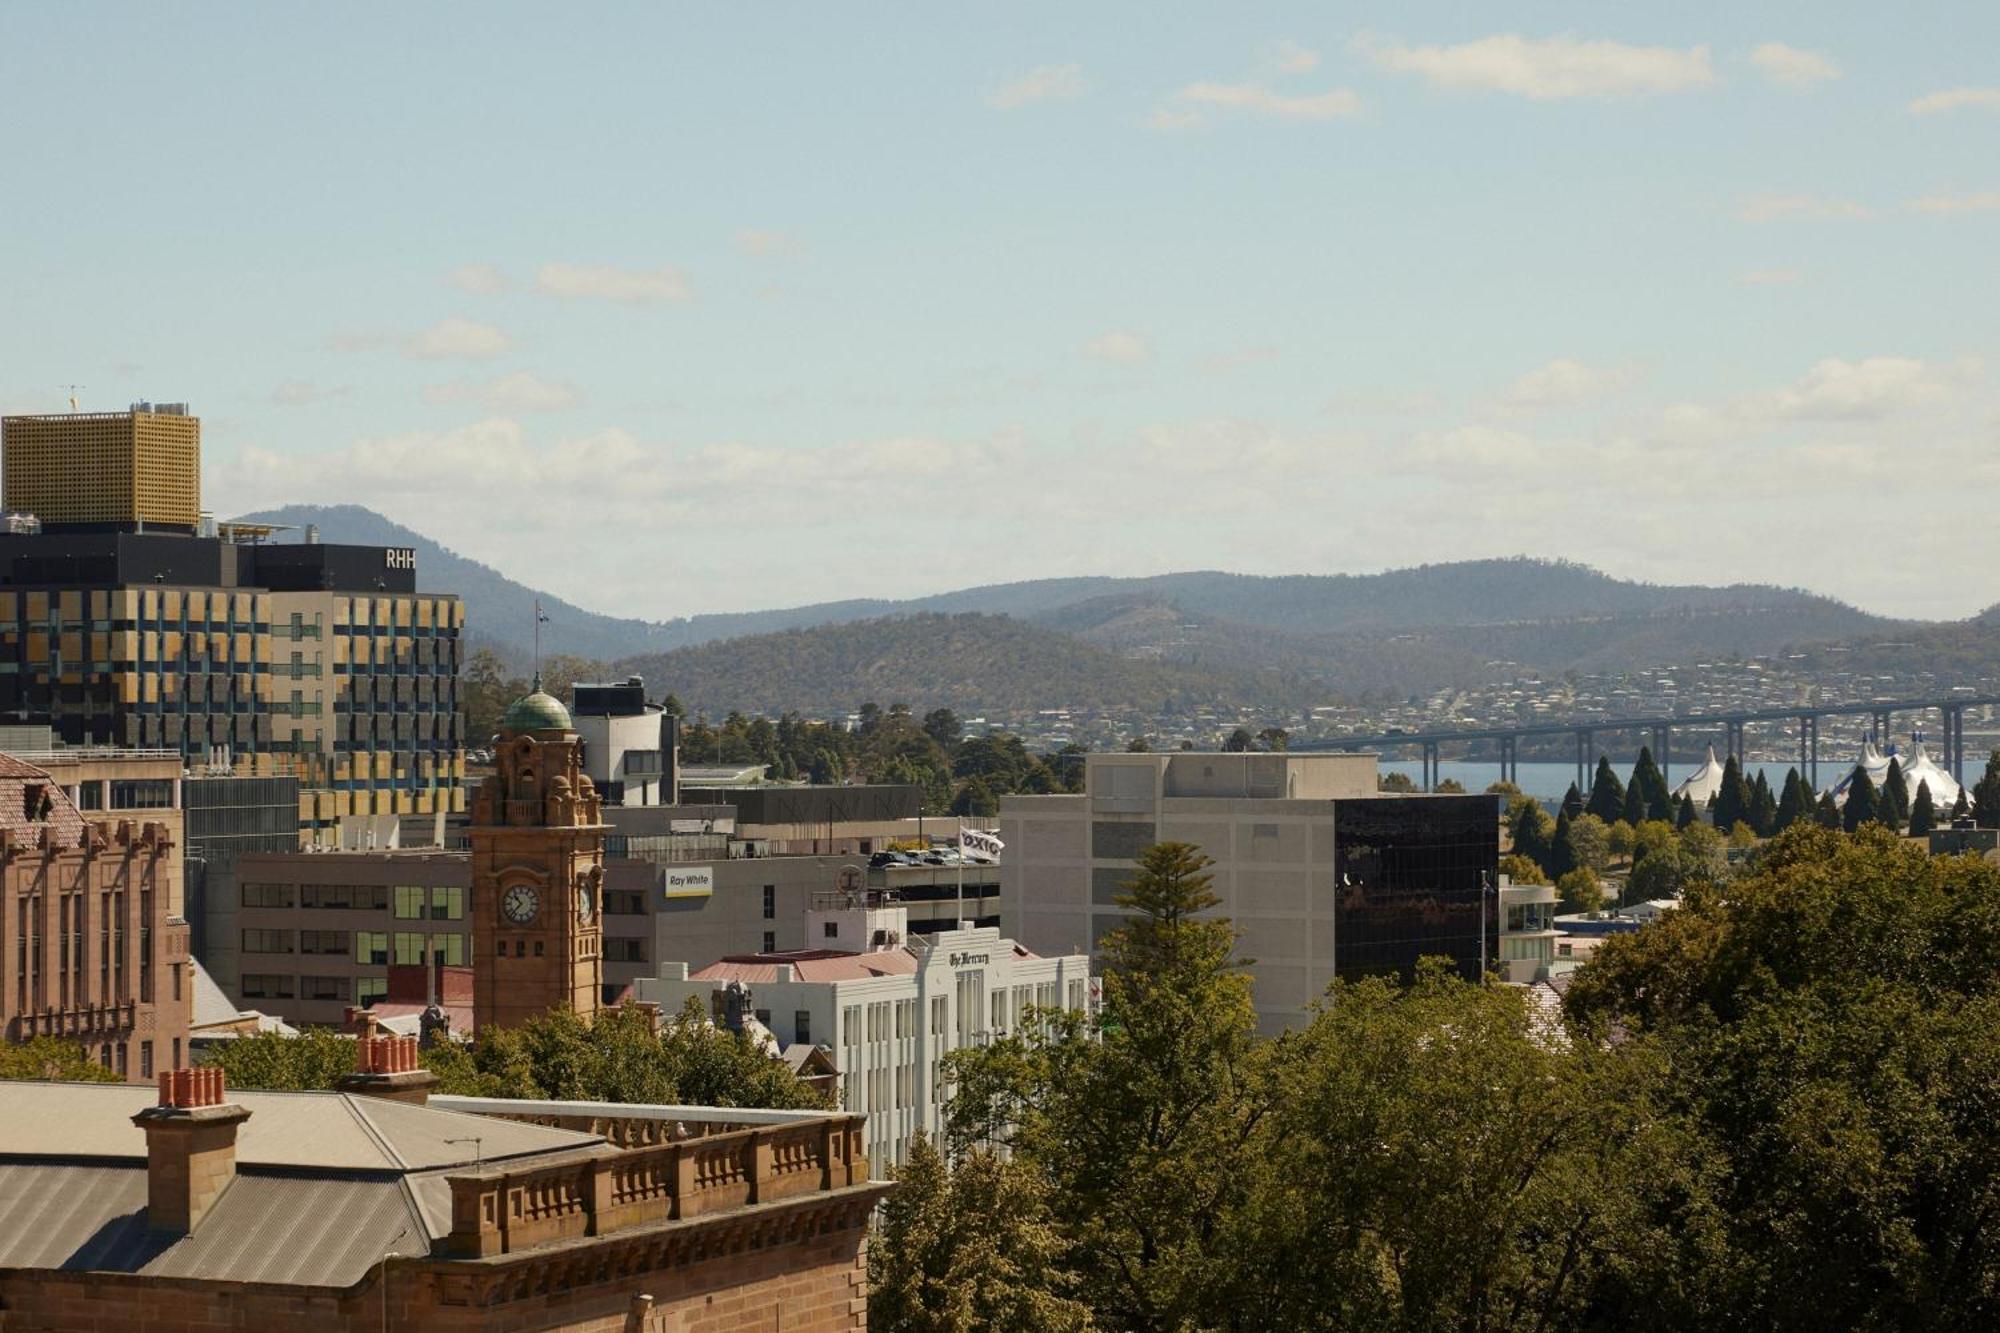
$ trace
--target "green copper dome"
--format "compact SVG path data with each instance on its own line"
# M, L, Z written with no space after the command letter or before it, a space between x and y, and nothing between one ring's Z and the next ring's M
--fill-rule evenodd
M570 730L572 718L560 700L538 689L511 704L502 719L502 729L510 732L521 733L549 730Z

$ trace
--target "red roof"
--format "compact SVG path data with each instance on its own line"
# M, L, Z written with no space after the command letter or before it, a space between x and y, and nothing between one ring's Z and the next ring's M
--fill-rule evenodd
M74 847L81 843L85 822L64 789L44 770L10 755L0 754L0 828L16 834L30 835L44 827L50 831L49 845L56 847ZM27 808L28 792L36 787L40 791L39 810L32 811Z

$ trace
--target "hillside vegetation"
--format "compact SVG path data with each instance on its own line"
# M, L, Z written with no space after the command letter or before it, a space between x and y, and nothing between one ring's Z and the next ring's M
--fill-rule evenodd
M621 660L615 668L670 687L689 709L719 715L730 710L773 714L792 709L812 716L848 711L868 700L950 707L961 713L1063 706L1094 708L1118 705L1147 709L1179 708L1224 701L1295 708L1307 705L1313 690L1301 682L1278 677L1225 674L1193 667L1125 658L1072 638L1003 616L921 614L765 634Z

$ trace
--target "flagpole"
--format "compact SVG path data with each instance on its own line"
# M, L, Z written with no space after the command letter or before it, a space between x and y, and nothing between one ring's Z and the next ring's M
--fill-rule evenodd
M964 922L963 911L964 867L963 817L956 817L958 859L957 864L957 918L961 929Z

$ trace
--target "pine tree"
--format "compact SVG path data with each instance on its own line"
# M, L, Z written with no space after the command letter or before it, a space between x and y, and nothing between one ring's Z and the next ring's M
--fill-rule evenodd
M1863 768L1857 765L1851 778L1842 812L1842 827L1851 834L1864 824L1876 820L1879 815L1877 794L1874 785Z
M1814 808L1813 818L1815 823L1824 828L1839 829L1843 826L1842 811L1831 792L1822 793Z
M1927 837L1936 827L1937 822L1935 808L1928 781L1920 781L1916 797L1912 804L1908 826L1910 837Z
M1967 789L1961 787L1951 811L1951 817L1955 825L1961 819L1970 817L1972 809Z
M1622 808L1618 819L1636 828L1647 820L1647 807L1645 794L1639 785L1635 783L1625 787Z
M1790 768L1773 818L1772 833L1780 832L1810 815L1812 806L1810 791L1796 768Z
M1983 774L1972 790L1973 813L1977 826L1983 828L2000 828L2000 749L1996 749L1990 755Z
M1671 791L1648 746L1643 746L1634 767L1631 785L1642 790L1646 820L1671 820L1673 813Z
M1761 769L1751 787L1751 827L1761 837L1769 837L1776 831L1777 811L1777 802L1771 791L1767 777Z
M1577 867L1574 848L1570 840L1571 820L1570 814L1565 808L1558 816L1551 842L1549 855L1543 866L1550 879L1559 881L1561 877Z
M1732 754L1727 758L1719 789L1715 797L1713 810L1714 826L1719 832L1733 829L1738 822L1751 822L1751 790L1745 781L1737 758Z
M1910 795L1899 759L1891 757L1883 785L1878 795L1877 817L1900 832L1907 823L1910 811Z
M1511 830L1513 853L1526 857L1545 869L1551 859L1553 849L1552 830L1548 817L1536 801L1531 798L1523 801L1517 811Z
M1677 829L1684 829L1697 822L1699 817L1696 811L1690 793L1683 792L1681 796L1675 819L1675 825Z
M1560 807L1561 814L1572 819L1585 812L1585 801L1576 784L1572 781L1566 792Z
M1601 754L1586 807L1586 812L1597 816L1608 824L1618 822L1624 818L1626 796L1624 785L1612 769L1607 757Z

